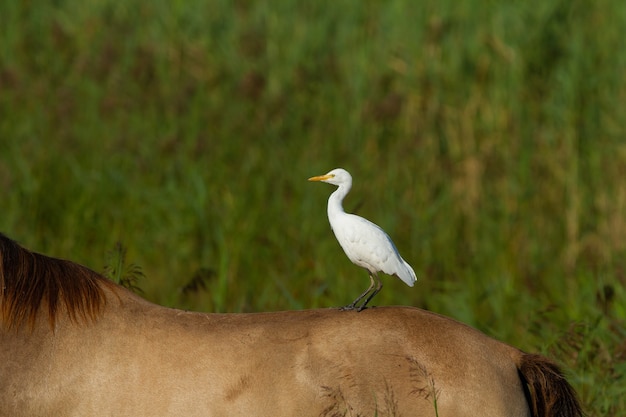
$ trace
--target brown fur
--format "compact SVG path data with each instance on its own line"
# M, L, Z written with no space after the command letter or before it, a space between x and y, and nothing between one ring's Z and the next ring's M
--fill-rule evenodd
M545 357L537 354L523 354L518 365L520 374L528 389L528 396L533 416L582 416L583 414L580 406L576 398L576 393L566 380L563 374L556 364Z
M166 308L149 303L82 266L32 253L0 234L0 417L41 416L250 416L438 416L577 417L582 415L574 392L555 365L543 356L526 354L451 319L419 309L404 307L371 308L359 313L332 309L248 314L202 314Z
M50 326L54 327L61 304L71 320L95 318L105 301L104 294L101 285L110 285L111 283L95 272L75 263L49 257L28 251L0 233L0 316L4 325L9 328L17 328L24 324L34 325L35 319L42 308L47 307L47 313Z

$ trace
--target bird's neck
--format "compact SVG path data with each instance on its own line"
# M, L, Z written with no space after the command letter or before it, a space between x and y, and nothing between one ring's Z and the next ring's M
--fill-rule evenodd
M349 187L339 186L338 189L333 192L330 196L328 200L328 214L329 218L333 218L333 215L337 214L344 213L344 210L342 206L342 202L349 190Z

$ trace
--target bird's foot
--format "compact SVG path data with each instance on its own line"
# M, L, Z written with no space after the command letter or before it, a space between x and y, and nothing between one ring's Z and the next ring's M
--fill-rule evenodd
M360 312L368 308L366 305L362 305L357 307L355 304L350 304L339 308L340 311L351 311L355 310L358 312Z

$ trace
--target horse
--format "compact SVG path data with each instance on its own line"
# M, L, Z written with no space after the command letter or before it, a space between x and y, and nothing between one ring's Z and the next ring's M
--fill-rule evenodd
M320 417L357 416L482 416L486 417L583 416L576 394L555 363L542 355L525 353L446 316L411 307L374 307L360 312L331 309L252 313L199 313L164 307L149 302L80 264L35 253L0 234L0 416L274 416L316 416Z

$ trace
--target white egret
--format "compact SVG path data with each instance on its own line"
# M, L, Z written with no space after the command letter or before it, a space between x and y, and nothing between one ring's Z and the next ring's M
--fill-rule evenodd
M363 310L371 299L381 290L382 284L377 273L381 271L389 275L397 276L412 288L417 279L413 269L401 256L389 236L380 227L366 219L353 214L346 213L342 206L342 201L351 189L352 183L352 178L348 171L338 167L324 175L309 178L308 181L319 181L328 183L339 187L329 196L327 209L330 225L337 239L347 256L355 265L363 267L368 271L370 279L370 287L350 304L341 309L350 310L357 308L357 312ZM357 307L358 302L369 294L364 303Z

